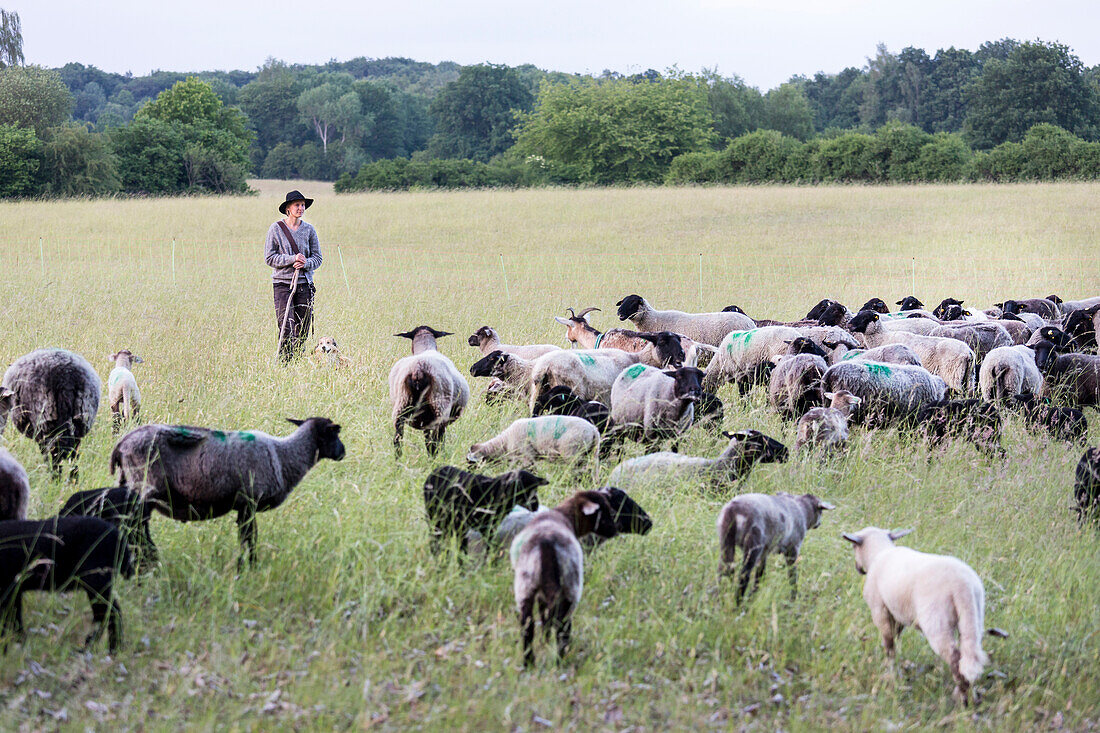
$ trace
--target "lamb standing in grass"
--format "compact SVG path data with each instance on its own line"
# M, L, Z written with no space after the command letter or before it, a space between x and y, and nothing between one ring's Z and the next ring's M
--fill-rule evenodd
M487 441L472 445L466 459L472 463L496 459L505 459L530 468L537 459L553 459L579 462L600 448L600 431L590 422L582 418L563 415L548 415L539 417L518 419L500 433Z
M845 389L834 392L829 392L824 395L830 402L830 406L812 408L801 416L797 424L797 437L794 450L799 451L806 445L811 449L822 449L828 452L845 449L849 435L848 424L849 419L862 400Z
M965 704L968 700L970 687L989 661L981 645L984 629L984 590L981 579L970 567L955 557L930 554L895 545L894 541L914 530L889 531L867 526L858 532L843 535L854 547L857 572L867 575L862 595L871 611L873 621L880 632L887 655L892 662L896 657L895 639L906 626L913 626L921 631L934 651L950 666L956 685L954 697Z
M393 405L392 418L395 435L393 441L396 456L400 457L404 425L424 431L426 447L430 455L436 455L443 443L446 427L459 418L469 399L469 386L451 360L438 351L436 339L452 334L424 326L419 326L408 332L395 335L412 340L412 355L399 359L392 367L388 378L390 399Z
M24 468L14 456L4 448L0 447L0 520L17 520L26 519L26 514L29 495L29 483L28 476Z
M124 435L115 447L110 459L110 473L119 472L120 484L139 493L142 499L164 515L183 522L212 519L236 510L239 537L242 553L239 564L248 556L254 565L257 532L255 514L280 506L295 487L321 458L342 460L346 451L339 438L340 426L325 418L314 417L306 420L289 420L298 427L290 436L279 438L260 431L229 432L189 426L154 424L140 427Z
M44 455L48 456L55 475L60 473L60 463L65 460L73 461L69 477L74 480L77 476L76 459L81 440L91 430L98 410L102 385L100 378L87 360L77 354L61 349L38 349L17 359L4 374L0 391L0 433L4 429L8 417L19 432L36 442Z
M769 552L780 552L786 557L790 584L792 602L796 596L798 555L807 531L820 526L821 512L835 508L812 494L797 496L783 493L773 496L756 493L738 495L725 506L718 515L717 528L724 575L733 575L735 571L736 550L740 549L743 555L735 601L740 604L747 592L751 595L756 589L765 571ZM753 584L749 590L750 575Z
M128 350L124 349L111 355L110 359L115 365L108 378L108 400L113 420L113 431L117 432L123 421L131 421L135 419L140 409L141 397L132 369L133 364L143 363L142 358L133 354Z

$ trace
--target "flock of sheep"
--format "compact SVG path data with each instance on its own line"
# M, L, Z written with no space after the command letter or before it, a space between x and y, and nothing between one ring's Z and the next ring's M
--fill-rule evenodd
M693 428L722 431L721 387L732 382L739 396L764 386L772 409L798 425L795 450L825 459L844 451L851 424L868 430L889 426L916 432L934 448L951 438L971 441L984 454L1004 459L1000 436L1003 409L1019 410L1031 428L1070 442L1083 442L1088 426L1081 407L1100 405L1100 297L1070 302L1053 297L1006 301L981 312L949 297L931 311L911 295L893 312L877 297L856 311L824 299L795 323L752 319L736 306L703 314L657 310L637 294L617 302L619 318L639 328L599 331L587 321L592 308L557 319L574 347L503 344L494 328L483 326L468 339L482 354L469 373L488 379L486 402L519 401L532 413L468 449L470 467L490 461L510 470L492 477L449 465L434 469L424 482L424 500L433 551L453 539L464 552L476 541L491 555L509 547L525 664L532 664L536 620L556 634L560 655L568 652L572 615L582 595L585 551L620 533L646 534L654 522L628 492L680 482L727 493L759 463L786 461L788 447L755 429L723 433L729 444L716 458L679 455L678 438ZM121 642L121 617L111 589L115 578L158 562L148 523L153 510L179 521L204 520L236 512L243 562L255 561L256 514L279 506L319 459L343 459L340 426L322 417L303 420L289 436L160 424L140 425L119 438L109 460L119 486L74 493L55 518L26 520L29 485L26 471L0 447L0 634L23 634L21 595L28 590L85 590L92 606L94 627L89 643L107 627L112 650ZM979 576L957 558L923 553L894 544L906 533L869 527L843 536L853 545L858 571L867 575L863 594L889 657L902 627L917 627L953 672L955 697L965 702L984 665L984 590ZM17 359L4 374L0 394L0 432L8 423L36 442L56 472L74 458L98 411L102 385L92 366L81 356L61 349L41 349ZM719 511L717 530L723 572L736 577L738 603L754 592L772 552L786 557L793 596L801 543L832 506L818 496L738 494ZM471 399L468 381L437 345L449 333L421 325L399 336L411 340L411 354L395 362L389 376L395 451L400 455L405 427L424 432L427 451L434 456ZM532 472L540 461L566 461L581 484L618 453L624 440L672 448L617 463L602 488L578 492L554 508L541 507L537 490L548 481ZM107 382L115 428L138 417L141 397L131 367L141 359L121 350ZM1074 495L1082 521L1100 521L1100 448L1091 448L1078 464ZM345 364L333 342L321 350L333 368Z

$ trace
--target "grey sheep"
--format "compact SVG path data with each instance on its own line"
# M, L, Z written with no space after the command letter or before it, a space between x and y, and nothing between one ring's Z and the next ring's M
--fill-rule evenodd
M713 346L718 346L729 332L756 328L756 322L743 313L735 312L700 313L696 314L673 310L665 311L655 310L643 297L632 293L616 303L618 307L617 315L621 321L631 320L639 330L648 332L669 331L686 336L696 341Z
M825 392L824 397L830 401L829 407L816 407L809 410L798 419L795 451L800 451L805 445L812 449L822 449L826 451L834 451L846 447L849 434L848 421L862 400L847 390L839 390L835 392Z
M122 626L121 613L113 592L116 574L132 577L134 569L129 549L116 528L106 521L92 517L55 517L43 520L0 521L0 628L14 632L19 638L24 635L22 596L27 591L46 591L59 592L84 590L92 608L94 629L85 642L85 648L97 640L107 625L110 652L116 651L122 643Z
M28 476L24 468L14 456L4 448L0 446L0 520L17 520L26 519L26 515L30 489Z
M703 387L708 392L716 393L718 388L729 381L736 384L740 394L745 395L755 384L766 384L772 365L772 358L786 353L789 343L802 336L798 330L787 326L765 326L742 331L734 331L726 335L707 369Z
M972 349L961 341L951 338L934 337L901 331L892 330L893 324L884 323L878 313L862 310L849 323L850 330L863 334L868 347L872 348L890 343L901 343L910 347L920 358L923 367L944 380L948 387L962 394L970 393L975 391L978 366Z
M796 419L811 408L822 405L824 401L822 378L828 366L825 359L826 352L808 337L799 337L789 344L787 354L773 357L774 367L771 372L769 383L769 401L773 409L786 419Z
M9 418L18 431L37 443L44 456L48 456L54 474L59 474L61 461L73 461L70 477L75 479L77 474L75 462L81 440L92 429L99 406L102 382L87 360L75 353L61 349L48 348L33 351L17 359L4 374L0 391L0 433Z
M436 455L443 443L447 426L459 418L469 399L469 386L451 360L438 351L436 339L452 334L424 326L419 326L412 330L394 335L412 340L412 354L397 361L390 370L388 381L394 431L393 445L397 457L401 456L401 444L405 423L417 430L424 431L426 449L431 456Z
M611 427L608 438L631 438L650 443L679 435L692 426L695 415L695 406L702 397L701 379L704 373L693 366L666 371L638 363L622 371L613 384L611 392Z
M748 476L756 463L785 462L789 453L783 444L755 430L746 430L735 433L723 432L730 442L720 455L715 458L686 456L671 452L660 452L629 459L613 469L608 480L609 484L630 489L647 486L667 486L673 483L692 480L705 487L723 487L731 485Z
M320 459L342 460L346 450L339 438L340 426L325 418L313 417L306 420L289 420L298 427L290 436L280 438L258 431L226 431L179 425L150 424L131 431L119 440L110 457L110 472L119 474L120 484L133 491L164 515L182 522L208 520L236 510L242 566L247 555L254 565L257 532L255 514L281 506L294 488Z
M559 657L565 656L571 639L571 618L583 592L583 552L578 540L592 532L606 538L614 537L617 532L606 497L596 491L582 491L554 508L536 515L523 531L516 536L510 548L510 558L514 573L513 591L521 629L524 663L527 668L534 664L533 644L535 629L535 613L539 614L544 631L548 636L551 630L556 632Z
M807 531L820 525L822 511L836 508L811 493L798 496L782 493L773 496L757 493L741 494L728 502L719 513L717 527L723 575L733 575L736 571L735 565L737 549L741 550L743 558L735 598L738 605L748 595L754 593L765 571L768 555L773 552L781 553L786 557L792 601L796 596L798 555Z
M853 421L864 422L870 427L876 427L911 418L926 404L943 400L947 387L943 380L922 367L854 360L839 363L830 367L823 377L824 388L829 392L837 393L844 389L862 400L861 409Z

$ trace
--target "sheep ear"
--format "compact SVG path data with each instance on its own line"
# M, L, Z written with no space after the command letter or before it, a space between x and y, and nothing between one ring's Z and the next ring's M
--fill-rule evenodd
M289 422L297 426L302 426L300 425L304 424L305 420L301 420L292 418L286 418L288 422Z
M821 510L835 510L836 506L828 502L818 500L818 505Z
M841 535L843 538L851 543L856 546L862 545L864 539L853 534L845 533Z
M439 331L430 327L429 330L435 338L441 338L446 336L453 335L453 332Z
M895 541L913 532L914 531L913 527L908 529L891 531L888 535L890 539Z
M119 352L115 352L108 357L110 362L114 362L117 359Z
M414 334L413 330L408 332L394 334L395 337L400 337L405 338L412 339Z
M554 320L560 324L567 326L571 326L571 322L569 319L558 316L554 316Z
M590 501L584 501L581 506L581 511L583 515L590 516L595 514L599 511L600 507L598 503Z

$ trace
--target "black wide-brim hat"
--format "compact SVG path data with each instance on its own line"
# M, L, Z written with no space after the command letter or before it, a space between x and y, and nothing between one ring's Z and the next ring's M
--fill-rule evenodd
M307 209L311 206L314 201L313 199L305 197L300 191L294 190L286 193L286 200L278 206L280 213L286 215L286 207L291 203L298 201L304 201Z

